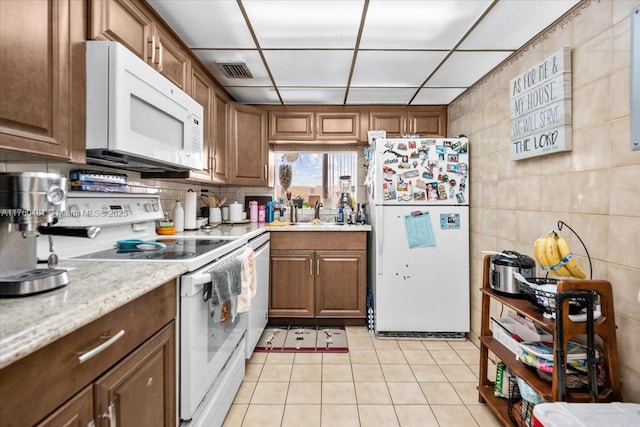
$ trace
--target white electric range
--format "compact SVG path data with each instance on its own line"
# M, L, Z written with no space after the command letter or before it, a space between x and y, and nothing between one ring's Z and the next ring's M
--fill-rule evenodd
M69 193L67 200L67 211L58 213L59 225L70 227L98 226L101 230L95 239L83 239L81 246L77 239L64 236L53 236L53 250L62 260L87 261L161 262L181 263L189 270L179 278L178 331L179 355L179 417L182 426L221 426L244 376L245 357L249 357L267 322L269 262L269 233L262 233L249 240L246 228L238 225L224 224L215 229L199 230L172 235L157 235L155 231L156 220L165 219L158 195L109 193ZM214 308L208 300L207 287L211 287L211 272L243 254L249 248L253 248L259 281L257 292L249 312L224 318L213 316ZM46 239L38 239L38 259L46 260L52 250ZM123 240L144 242L139 244L117 244ZM251 325L247 334L247 322Z

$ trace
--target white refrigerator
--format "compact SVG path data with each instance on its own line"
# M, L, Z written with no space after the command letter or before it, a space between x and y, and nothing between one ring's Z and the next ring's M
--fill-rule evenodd
M423 338L461 338L470 328L469 239L469 144L467 138L410 138L400 139L370 138L369 161L366 183L368 191L370 223L373 229L369 244L369 276L374 302L375 331L378 336L402 336Z

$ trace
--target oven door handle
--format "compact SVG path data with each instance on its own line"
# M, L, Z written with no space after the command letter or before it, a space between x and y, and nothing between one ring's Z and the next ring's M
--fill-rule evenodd
M243 246L225 256L199 271L188 273L182 276L181 283L181 296L184 297L193 296L202 291L204 285L211 284L212 279L210 272L215 269L223 265L228 261L240 255L247 247Z

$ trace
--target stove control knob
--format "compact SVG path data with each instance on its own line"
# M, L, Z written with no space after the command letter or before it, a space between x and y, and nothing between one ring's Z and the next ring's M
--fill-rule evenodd
M146 203L144 206L145 211L147 212L151 212L153 209L152 204L150 203Z
M153 203L152 205L154 213L155 211L156 213L159 209L159 207L157 203Z

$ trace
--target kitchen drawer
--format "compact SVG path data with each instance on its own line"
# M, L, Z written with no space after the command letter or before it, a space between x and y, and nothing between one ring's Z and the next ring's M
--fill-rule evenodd
M11 426L34 425L90 383L176 317L176 281L172 280L166 284L115 310L28 356L12 364L0 371L0 415L0 426ZM122 335L102 351L81 363L79 356L105 342L105 338L117 335Z
M271 232L271 249L301 249L324 250L365 250L367 232L345 232L341 231L321 233L312 231L308 232L298 231Z

